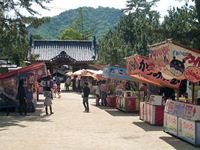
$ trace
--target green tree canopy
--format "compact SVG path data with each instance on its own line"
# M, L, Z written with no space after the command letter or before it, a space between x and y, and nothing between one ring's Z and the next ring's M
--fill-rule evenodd
M148 53L147 49L149 44L152 44L159 41L161 36L154 31L160 29L160 25L159 20L160 16L158 12L152 10L152 6L158 1L156 0L155 0L148 2L145 0L128 0L127 3L127 7L124 12L129 13L121 19L118 25L115 29L106 35L100 42L100 49L99 62L103 63L107 63L111 62L115 64L124 64L125 62L124 58L134 54L138 54L147 55Z
M45 21L46 21L46 17L43 21L43 19L37 19L33 17L26 17L21 13L23 9L24 10L28 12L31 16L38 13L30 7L34 4L34 3L39 5L40 7L45 8L43 4L43 3L47 3L51 1L49 0L39 0L41 1L35 0L25 0L27 1L21 0L14 0L16 1L10 0L4 0L0 2L0 52L1 56L7 57L12 60L16 60L16 58L22 61L26 58L28 49L27 34L26 25L29 24L35 26L39 25Z
M83 38L81 34L79 32L72 28L68 28L64 30L60 37L61 40L83 40Z

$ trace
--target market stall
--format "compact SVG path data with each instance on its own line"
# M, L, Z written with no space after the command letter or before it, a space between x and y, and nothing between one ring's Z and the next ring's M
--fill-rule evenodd
M131 84L132 81L133 83L133 79L131 77L127 76L127 69L113 66L108 66L104 68L103 73L104 76L109 79L116 80L115 84L113 85L115 88L115 92L110 93L107 98L107 101L109 105L125 112L135 112L139 111L139 104L140 98L142 93L139 92L138 88L136 88L131 91L129 90L132 90L128 87L129 85L127 84Z
M195 145L200 145L200 106L195 105L181 102L169 100L168 99L165 106L164 119L164 131L174 135Z
M162 96L155 95L151 95L149 99L149 101L140 102L140 119L153 125L163 125L164 109L163 101L162 100Z
M28 101L28 111L34 111L35 108L34 108L37 101L36 99L37 97L38 96L34 96L38 94L37 81L39 79L46 75L46 67L44 63L38 63L40 64L35 64L20 68L21 69L11 71L7 73L1 74L0 75L0 97L1 95L0 102L0 107L3 106L7 107L11 105L12 103L12 106L16 106L18 105L18 101L16 99L17 91L19 80L23 79L24 81L24 85L26 94L26 98ZM5 101L5 99L9 99L9 101Z
M189 48L179 44L172 41L166 41L161 43L150 46L150 57L156 62L162 62L162 73L165 78L169 79L173 77L177 79L185 79L191 84L187 84L187 89L184 94L179 91L177 94L175 101L170 99L166 100L164 115L164 131L180 138L192 144L200 146L200 106L197 105L200 97L199 93L199 89L197 86L200 79L200 60L199 62L200 55L199 51Z
M174 79L172 80L165 80L163 76L159 73L157 69L155 69L156 67L152 60L147 57L136 55L137 56L132 56L127 59L128 61L128 72L129 76L142 83L145 83L149 85L154 85L160 92L160 87L164 86L162 85L168 86L172 88L178 88L179 84L178 82L176 83ZM144 98L142 99L145 101L140 101L140 119L153 125L161 125L163 124L164 112L164 106L163 99L162 95L159 95L159 92L150 92L152 88L148 87L148 96L146 93Z

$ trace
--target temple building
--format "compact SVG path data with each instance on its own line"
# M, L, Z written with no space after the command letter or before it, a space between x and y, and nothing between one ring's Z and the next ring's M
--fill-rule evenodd
M30 48L28 56L29 61L31 61L31 63L40 62L45 62L47 66L47 68L51 71L55 68L65 65L71 66L74 71L79 69L86 68L90 64L92 64L97 60L98 56L98 51L95 36L93 40L31 40L30 44Z

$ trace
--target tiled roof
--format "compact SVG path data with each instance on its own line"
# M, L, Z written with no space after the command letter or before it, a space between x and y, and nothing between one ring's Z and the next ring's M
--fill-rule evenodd
M64 51L69 56L73 59L77 61L93 61L95 57L96 59L97 57L96 52L96 44L94 44L94 41L72 41L54 40L33 40L31 47L31 49L30 54L34 55L38 55L40 56L36 58L36 60L43 61L48 61L52 59Z

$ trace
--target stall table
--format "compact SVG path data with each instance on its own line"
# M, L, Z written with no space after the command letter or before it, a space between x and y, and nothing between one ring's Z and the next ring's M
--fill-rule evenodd
M164 131L180 138L196 146L200 146L200 106L195 105L177 101L167 100L165 107L164 116Z
M162 104L162 96L152 95L151 96L148 102L140 102L140 119L153 125L163 125L164 111L164 106Z
M108 95L106 101L107 99L107 104L111 107L116 108L116 102L117 96L115 95Z
M130 91L124 91L124 94L117 96L116 101L116 108L125 112L138 112L139 110L139 98L131 93ZM128 93L130 92L130 94L126 94Z

